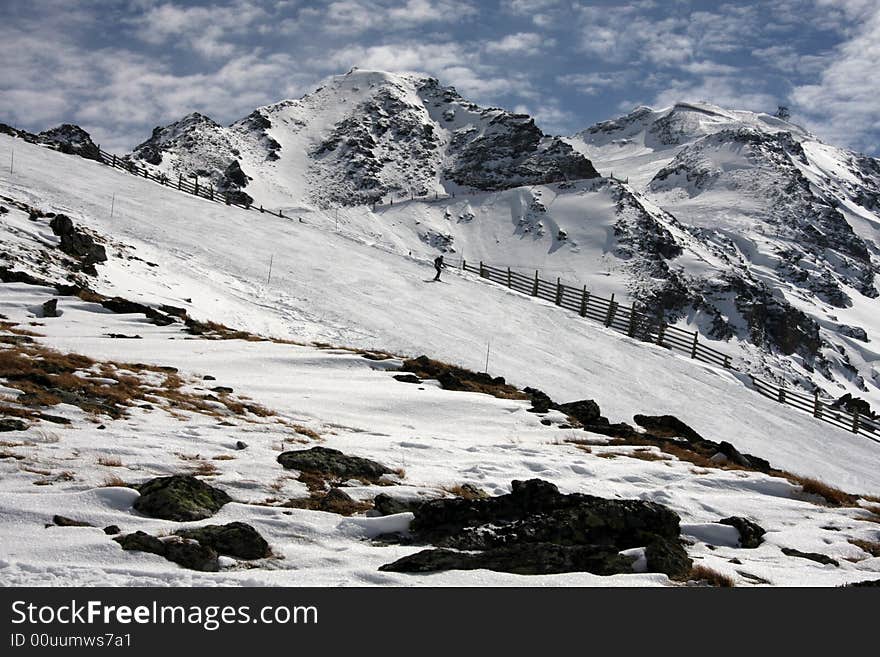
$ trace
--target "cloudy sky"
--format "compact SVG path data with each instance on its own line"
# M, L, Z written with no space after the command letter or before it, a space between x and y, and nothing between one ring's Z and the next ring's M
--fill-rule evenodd
M764 1L643 0L630 2L551 0L344 0L332 1L211 0L187 2L155 0L0 0L0 121L36 131L65 121L81 124L106 148L124 152L148 136L152 128L197 110L227 124L258 106L309 92L326 76L345 72L351 67L428 72L476 102L530 112L546 132L568 134L641 105L664 106L678 100L707 100L724 106L773 112L779 103L790 107L793 117L825 140L880 155L880 0L780 0Z

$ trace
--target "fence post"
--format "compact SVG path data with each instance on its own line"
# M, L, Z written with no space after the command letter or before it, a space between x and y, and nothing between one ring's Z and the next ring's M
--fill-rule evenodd
M582 317L586 317L586 311L589 298L590 294L587 290L586 285L584 285L583 290L580 310L580 314Z
M724 357L724 365L723 363L724 368L729 369L731 368L731 361L730 356L726 355Z
M860 425L859 420L859 412L858 408L853 408L853 418L852 433L858 433Z
M512 288L511 270L509 266L507 269L507 283L509 288Z
M194 191L194 195L198 196L199 194L199 188L198 177L196 177L195 180Z
M636 309L635 304L630 308L630 316L629 320L628 333L627 333L630 338L634 337L635 331L635 315Z
M463 271L467 271L466 261L463 257L462 260L461 268Z
M556 299L555 301L556 305L561 305L562 295L562 288L561 281L560 277L557 277L557 284Z
M608 313L605 323L606 327L610 327L613 320L614 315L616 311L616 304L614 300L614 293L612 293Z
M537 297L538 296L539 286L539 272L540 271L536 270L532 295L533 296Z
M212 184L209 189L209 200L213 201L214 199L214 189Z
M149 174L147 168L148 167L144 167L144 176L145 178L149 178Z
M659 324L657 343L658 345L663 346L663 340L666 328L666 323L661 320Z
M178 186L178 190L182 190L182 174L179 174Z
M479 269L479 273L480 277L485 277L484 274L484 266L482 261L480 261Z
M779 386L778 392L777 399L779 403L784 404L785 402L785 390L783 386Z
M822 405L819 399L819 393L817 389L814 393L814 409L813 414L817 419L821 419L822 415Z
M230 205L230 201L229 194L228 192L225 192L225 201L226 205Z
M697 349L698 341L698 332L694 332L694 338L691 350L691 358L694 359L696 358Z
M112 166L115 168L117 165L117 160L116 155L113 155L112 158Z

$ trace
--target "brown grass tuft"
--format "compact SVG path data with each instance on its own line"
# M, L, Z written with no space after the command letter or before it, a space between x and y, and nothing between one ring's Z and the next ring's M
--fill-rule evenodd
M96 462L100 465L110 467L121 467L123 462L117 457L99 457Z
M115 475L106 478L100 487L127 487L127 484L119 477Z
M880 541L872 541L857 539L850 539L849 543L858 547L873 557L880 557Z
M732 578L703 565L694 565L687 577L688 581L706 582L709 586L724 588L731 588L735 587L735 583Z
M804 493L818 496L823 498L829 506L836 507L855 506L859 496L852 495L825 483L817 479L788 474L786 477L793 483L801 486Z

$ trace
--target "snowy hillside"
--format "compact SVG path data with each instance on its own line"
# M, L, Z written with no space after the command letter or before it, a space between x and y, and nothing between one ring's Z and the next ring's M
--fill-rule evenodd
M152 137L134 150L132 157L169 175L207 178L221 191L243 192L270 208L291 208L303 205L355 205L471 189L503 189L521 185L596 177L592 164L559 139L545 136L530 117L495 108L482 108L461 98L453 88L440 86L438 80L415 74L397 74L353 69L348 74L329 78L322 87L298 100L286 100L258 109L226 128L197 113L168 126L155 128Z
M683 309L692 308L705 318L702 331L715 338L749 341L777 355L769 358L754 353L748 356L754 367L768 367L792 380L821 387L836 395L844 390L878 403L880 379L873 342L879 338L876 274L880 265L880 205L880 161L823 144L800 127L770 115L728 110L705 104L680 104L664 110L638 109L619 119L600 123L568 140L575 148L592 159L600 170L627 179L635 192L673 216L689 235L687 242L699 244L716 255L711 269L682 267L681 274L690 279Z
M641 248L645 209L617 183L602 181L488 192L445 204L401 204L375 212L355 207L336 212L302 212L288 220L207 202L108 167L0 135L0 158L16 146L16 170L0 172L3 346L5 380L0 515L0 581L6 584L334 585L338 584L579 585L665 585L714 577L688 568L690 561L743 585L833 585L878 578L876 502L827 490L781 471L814 478L855 493L878 494L880 445L787 410L751 391L734 373L708 368L649 344L634 342L566 312L450 269L437 284L424 257L432 249L404 219L448 224L462 248L492 255L491 240L523 259L530 239L575 261L577 248L592 249L599 235L613 248ZM530 490L554 519L563 505L620 504L657 520L658 537L615 536L620 552L604 552L589 572L525 575L515 559L534 553L529 545L481 546L479 556L455 556L442 536L426 534L427 509L453 513L453 507L413 505L413 501L461 496L460 505L492 506L480 496L506 496L514 481L537 478L554 483L567 498L538 483L512 489L510 505ZM219 505L193 520L166 519L149 510L157 476L195 473ZM471 392L461 392L460 374L399 373L403 356L427 355L477 371L484 369L488 352L488 370L520 388L535 386L558 402L592 399L599 405L546 406L539 394L517 392L490 378ZM325 481L304 466L286 468L278 455L323 446L375 461L369 474ZM206 525L243 522L263 538L217 558ZM561 569L584 550L553 535L538 547ZM617 422L657 427L670 420L634 419L635 414L675 416L690 428L628 430ZM658 209L650 212L652 223L682 240L684 231ZM396 571L434 568L432 559L470 561L437 573ZM589 228L574 221L585 210L604 223ZM530 515L523 522L550 537L549 528ZM309 345L311 340L356 348L369 353ZM614 230L628 216L633 223L631 235ZM200 537L196 544L172 537L179 531ZM408 244L425 246L409 257ZM697 259L696 249L675 257ZM536 202L559 211L538 212Z

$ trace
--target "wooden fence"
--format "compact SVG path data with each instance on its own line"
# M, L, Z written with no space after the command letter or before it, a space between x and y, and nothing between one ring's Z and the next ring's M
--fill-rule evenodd
M632 338L686 354L692 359L727 369L740 371L732 364L732 357L700 341L698 332L678 328L664 322L660 310L641 309L623 305L616 300L613 293L609 299L592 293L585 287L575 287L563 284L558 277L554 283L540 278L540 272L536 270L534 276L528 276L507 268L494 267L481 262L476 266L462 259L461 268L520 293L548 301ZM808 413L819 420L880 442L880 421L876 418L834 406L834 399L817 391L813 395L769 382L749 374L754 389L760 394L780 403Z
M138 165L134 161L111 154L99 148L100 162L106 165L124 170L133 175L154 181L165 186L211 201L248 210L255 210L283 218L285 217L281 211L274 212L259 205L237 201L227 192L219 192L210 184L200 183L197 177L191 180L182 176L174 178L161 173L151 173L147 167Z

